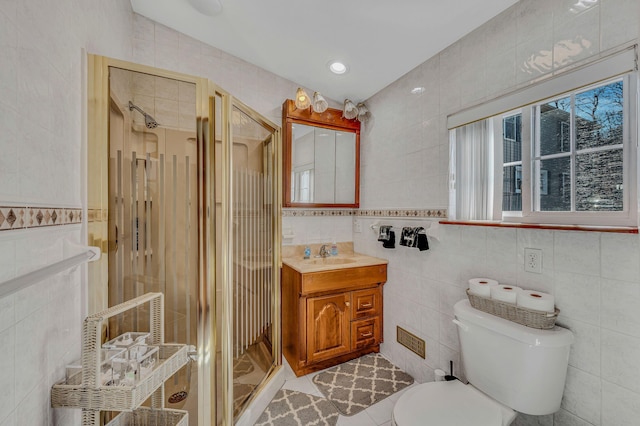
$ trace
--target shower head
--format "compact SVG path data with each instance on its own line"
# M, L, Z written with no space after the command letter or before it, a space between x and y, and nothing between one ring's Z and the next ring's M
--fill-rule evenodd
M159 124L158 123L152 116L148 114L140 108L132 103L130 100L128 104L130 112L134 109L141 113L144 117L145 121L145 124L147 128L152 129L156 128Z

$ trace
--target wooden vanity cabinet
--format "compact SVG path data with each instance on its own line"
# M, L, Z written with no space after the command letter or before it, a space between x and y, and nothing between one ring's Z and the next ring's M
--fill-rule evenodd
M382 286L386 281L387 269L385 264L306 273L300 273L285 263L282 270L282 301L283 353L297 376L327 368L372 352L379 352L379 346L383 339L382 326Z

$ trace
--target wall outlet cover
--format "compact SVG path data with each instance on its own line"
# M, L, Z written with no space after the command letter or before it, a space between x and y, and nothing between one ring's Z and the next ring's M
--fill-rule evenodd
M528 272L540 274L542 273L542 250L533 248L525 248L524 253L524 271Z

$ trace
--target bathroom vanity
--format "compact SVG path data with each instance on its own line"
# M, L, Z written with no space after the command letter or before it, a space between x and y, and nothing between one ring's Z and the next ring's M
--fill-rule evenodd
M289 257L283 256L282 281L282 324L283 352L295 374L299 376L345 362L371 352L378 352L382 338L383 296L382 287L387 278L387 260L355 253L351 251L346 251L335 257L303 259L303 252L299 250ZM314 246L312 253L319 252Z

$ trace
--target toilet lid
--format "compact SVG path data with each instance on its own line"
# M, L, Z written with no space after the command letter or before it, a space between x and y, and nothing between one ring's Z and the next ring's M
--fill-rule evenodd
M502 406L471 386L465 385L459 381L455 380L447 382L434 382L422 384L409 389L400 397L393 410L393 418L398 426L426 425L449 426L471 425L478 426L502 426L506 407Z

